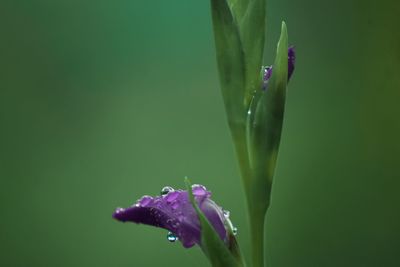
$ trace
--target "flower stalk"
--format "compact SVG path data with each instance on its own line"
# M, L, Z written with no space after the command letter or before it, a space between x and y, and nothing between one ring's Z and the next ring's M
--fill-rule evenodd
M211 0L211 6L217 59L221 89L224 101L227 118L238 160L248 208L252 249L252 259L253 267L264 267L264 227L265 217L270 201L271 188L277 159L282 128L287 82L293 72L294 64L294 52L293 48L288 49L288 42L286 24L282 23L281 34L277 49L277 54L273 67L263 68L262 64L265 34L265 0Z

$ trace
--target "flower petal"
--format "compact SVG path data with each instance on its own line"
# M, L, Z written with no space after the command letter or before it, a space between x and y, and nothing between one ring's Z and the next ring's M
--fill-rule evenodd
M149 196L144 196L140 199L132 206L126 209L118 208L112 216L119 221L126 222L128 221L140 224L145 224L166 229L176 235L182 243L184 247L188 248L197 244L201 245L201 234L200 223L196 213L189 200L188 191L179 190L171 191L167 194L163 196L158 196L153 198ZM215 202L211 200L211 194L203 185L193 185L192 191L200 208L218 233L221 239L225 241L227 238L227 232L225 228L225 217L222 208L218 206Z
M290 79L294 71L295 67L295 58L296 60L295 50L294 46L290 46L288 50L288 80Z

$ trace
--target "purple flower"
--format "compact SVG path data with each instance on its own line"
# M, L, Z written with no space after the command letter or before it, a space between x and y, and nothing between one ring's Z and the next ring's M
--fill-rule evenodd
M125 209L121 208L117 208L113 215L116 220L124 222L132 222L140 224L145 224L157 227L163 228L170 231L167 238L174 242L176 238L181 241L184 247L189 248L197 244L201 245L201 232L200 223L197 214L190 201L189 196L187 191L179 190L175 190L170 187L165 187L161 192L163 196L150 197L152 196L144 196L138 200L135 204L130 207ZM223 209L210 199L211 194L203 185L192 185L192 191L199 207L223 241L227 242L228 236L227 227L232 227L227 214Z
M293 73L295 66L295 50L293 46L290 46L288 50L288 80L290 79ZM268 85L268 82L271 76L272 76L272 72L273 66L268 66L264 68L263 86L263 90L266 90Z

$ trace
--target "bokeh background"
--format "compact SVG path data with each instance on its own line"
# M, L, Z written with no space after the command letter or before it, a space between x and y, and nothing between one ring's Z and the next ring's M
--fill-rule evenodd
M157 194L163 186L183 187L184 176L211 189L215 200L229 210L234 223L239 229L238 237L245 254L249 253L246 214L238 170L227 126L218 82L208 1L127 1L37 0L25 1L1 0L0 9L0 266L61 266L209 266L198 247L186 251L179 243L168 243L165 230L113 221L111 215L115 207L130 205L143 194ZM312 1L269 0L265 63L271 64L282 19L287 21L290 42L297 47L297 68L290 84L281 149L267 225L268 267L400 266L400 77L399 73L400 61L400 4L395 0L369 1L356 0Z

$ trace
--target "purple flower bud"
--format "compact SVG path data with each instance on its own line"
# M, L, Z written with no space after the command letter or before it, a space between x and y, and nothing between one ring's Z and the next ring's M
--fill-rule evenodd
M189 248L197 244L201 245L201 229L199 220L197 214L190 201L187 191L179 190L174 190L169 187L167 191L161 190L164 195L154 197L148 196L144 196L138 200L135 204L130 207L125 209L121 208L117 208L112 217L123 222L132 222L140 224L145 224L157 227L163 228L169 231L181 241L184 247ZM227 242L228 236L228 232L226 228L231 225L228 216L224 216L224 210L210 199L211 194L203 185L192 185L192 192L200 208L222 240Z
M296 57L295 54L295 50L294 46L290 46L288 49L288 80L290 79L294 71L295 67L295 61Z
M289 81L294 71L295 67L295 50L293 46L292 46L288 48L288 81ZM271 76L272 76L272 72L273 66L268 66L264 68L263 86L263 90L266 90L268 85L268 82Z

